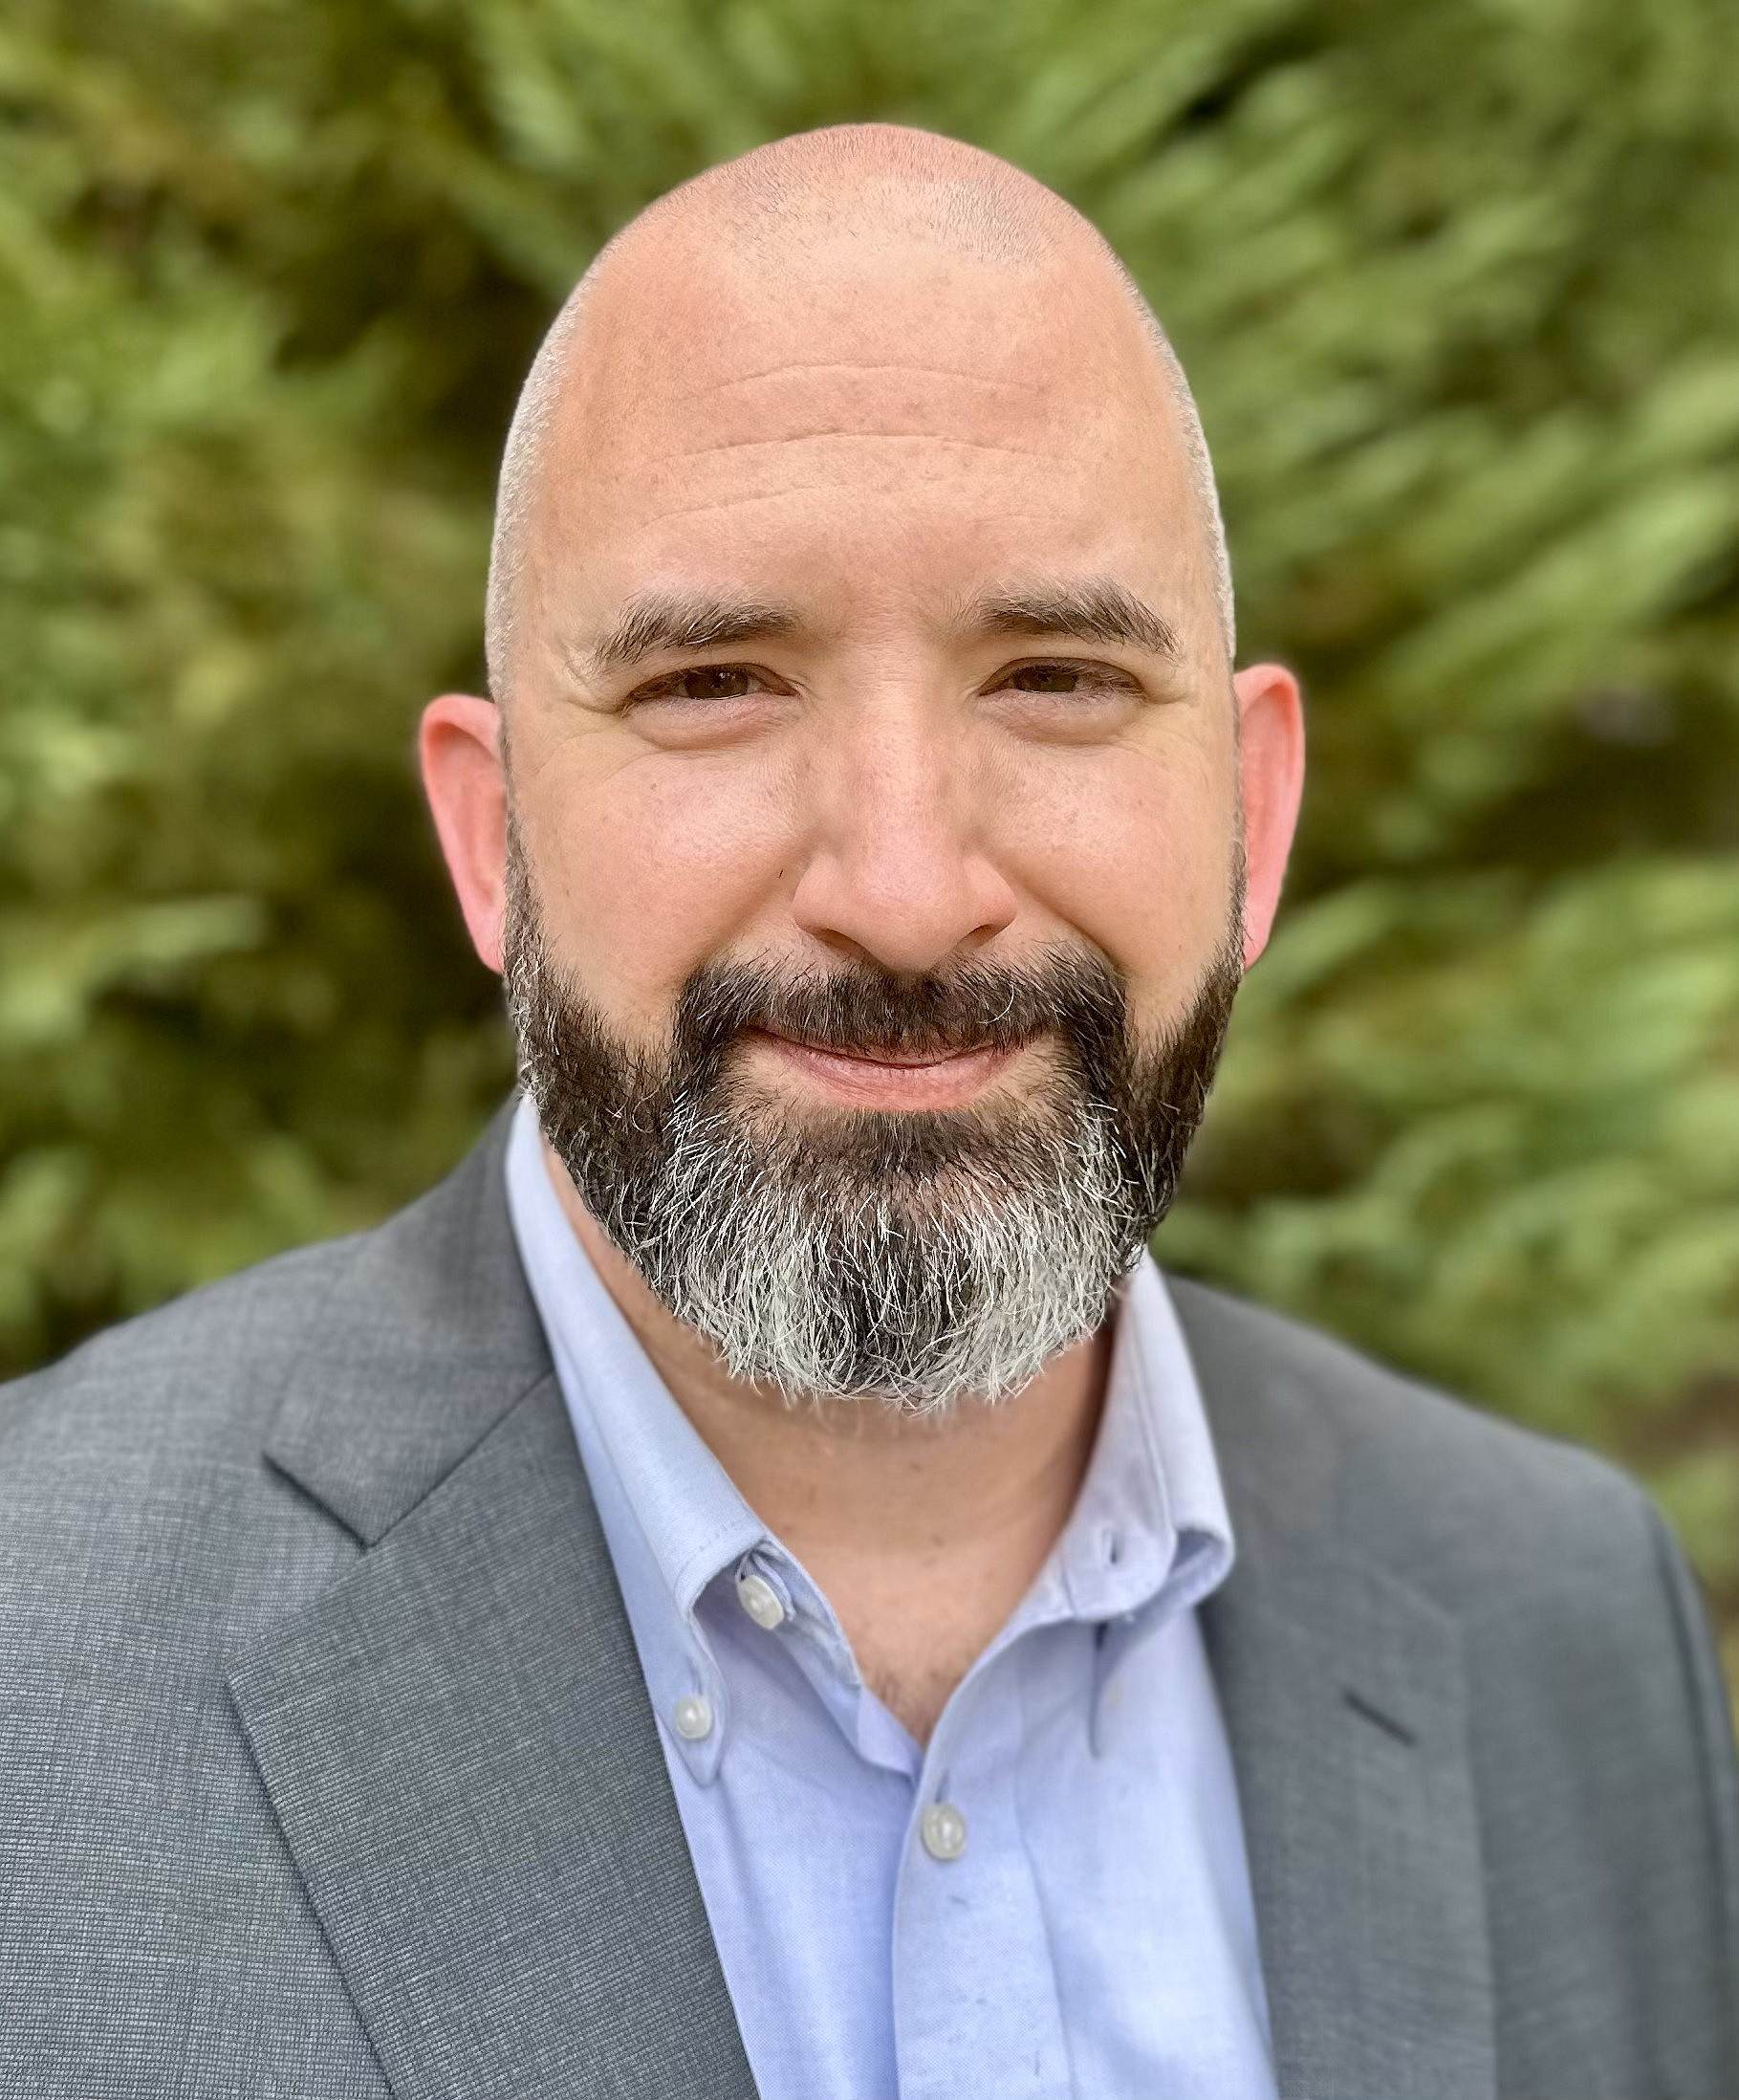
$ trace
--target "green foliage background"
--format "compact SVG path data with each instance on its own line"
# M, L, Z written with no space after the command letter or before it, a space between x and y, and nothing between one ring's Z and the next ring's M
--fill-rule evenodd
M676 179L770 136L845 117L909 119L987 143L1059 187L1100 224L1141 275L1194 374L1226 493L1248 656L1278 651L1306 675L1314 752L1306 822L1278 937L1250 982L1166 1258L1300 1314L1524 1420L1609 1448L1651 1478L1731 1618L1739 1608L1739 40L1723 0L11 0L0 39L0 1358L18 1368L114 1317L293 1241L372 1219L428 1183L463 1148L509 1077L494 988L469 958L412 788L409 730L428 691L476 682L490 474L515 385L554 303L610 230Z

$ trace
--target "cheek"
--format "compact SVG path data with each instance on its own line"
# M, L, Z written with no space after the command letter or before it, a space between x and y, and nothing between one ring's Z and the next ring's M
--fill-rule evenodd
M778 887L790 858L789 810L774 779L744 755L680 757L660 754L636 758L596 780L564 782L542 820L537 856L538 878L550 937L568 969L621 1021L654 1030L667 1022L671 999L696 965L737 944Z
M1236 790L1220 756L1180 739L1177 748L1160 752L1117 748L1076 753L1041 752L1024 756L1009 800L1004 864L1040 910L1092 939L1128 975L1138 1005L1150 999L1168 1010L1185 997L1227 929Z

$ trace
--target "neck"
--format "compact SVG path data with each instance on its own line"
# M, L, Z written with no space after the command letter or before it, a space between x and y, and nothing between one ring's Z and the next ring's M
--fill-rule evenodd
M925 1740L950 1691L1020 1602L1064 1526L1085 1472L1101 1408L1108 1362L1108 1328L1056 1358L1021 1392L993 1406L967 1401L932 1417L900 1412L872 1398L794 1406L776 1390L729 1376L706 1340L670 1315L584 1209L563 1167L545 1147L545 1165L567 1219L670 1392L761 1520L799 1560L837 1611L866 1678L919 1740Z

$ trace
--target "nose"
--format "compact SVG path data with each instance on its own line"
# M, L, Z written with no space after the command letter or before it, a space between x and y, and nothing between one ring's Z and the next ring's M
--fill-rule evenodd
M982 791L972 778L969 756L945 728L919 711L871 711L816 763L819 817L814 851L800 877L792 908L802 930L834 950L867 956L889 971L922 973L982 948L1011 922L1019 907L1015 892L989 857L984 834Z

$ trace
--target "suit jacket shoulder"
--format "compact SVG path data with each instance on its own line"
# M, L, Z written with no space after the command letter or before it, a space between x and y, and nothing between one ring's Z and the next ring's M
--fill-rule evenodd
M1454 1667L1464 1691L1460 1732L1470 1775L1500 2090L1543 2095L1739 2090L1739 1790L1728 1697L1698 1588L1652 1503L1632 1479L1602 1459L1491 1416L1386 1367L1330 1336L1197 1282L1171 1283L1212 1416L1242 1560L1224 1606L1234 1622L1251 1608L1311 1620L1324 1668L1340 1662L1346 1691L1372 1621L1349 1614L1339 1657L1321 1639L1337 1593L1417 1599L1416 1627L1440 1630L1436 1679ZM1260 1718L1246 1727L1244 1753L1262 1762ZM1330 1565L1358 1571L1337 1591Z
M516 1303L487 1144L446 1186L379 1230L280 1258L96 1337L57 1364L0 1389L0 2094L380 2095L385 2089L377 2058L240 1735L226 1677L263 1642L343 1587L386 1508L414 1495L541 1375L541 1337ZM297 1443L352 1490L337 1512L295 1477Z
M1343 1542L1388 1564L1458 1614L1519 1587L1537 1599L1540 1586L1563 1577L1570 1591L1584 1595L1591 1572L1634 1579L1641 1545L1650 1560L1657 1520L1648 1497L1625 1472L1592 1452L1516 1425L1387 1367L1330 1334L1198 1281L1168 1279L1191 1347L1209 1367L1204 1381L1217 1438L1251 1494L1275 1494Z

